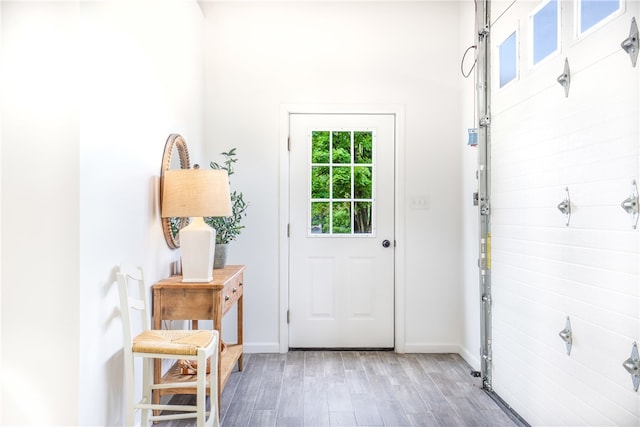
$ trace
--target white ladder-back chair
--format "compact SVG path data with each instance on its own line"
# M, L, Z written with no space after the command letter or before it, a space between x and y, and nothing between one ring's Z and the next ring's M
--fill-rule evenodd
M217 365L218 367L218 330L150 330L149 303L148 291L145 285L143 271L139 268L129 271L121 268L117 274L123 329L126 406L125 422L129 426L134 425L136 411L140 410L142 425L147 427L150 421L156 421L195 418L198 426L219 426ZM196 361L198 367L195 381L172 383L154 384L153 368L155 359L179 359ZM196 405L183 405L153 404L152 399L153 389L184 388L196 389ZM142 358L142 398L136 402L135 390L134 360L137 356ZM132 330L132 316L135 311L142 317L141 332L136 334ZM129 287L133 289L136 284L139 297L134 298L130 295ZM208 377L205 367L208 357L212 368ZM206 394L210 396L210 412L206 411ZM159 412L164 410L180 412L164 415Z

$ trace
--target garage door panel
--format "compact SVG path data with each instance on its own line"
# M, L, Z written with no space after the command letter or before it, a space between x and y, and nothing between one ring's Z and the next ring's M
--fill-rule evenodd
M637 253L623 252L612 250L595 249L575 245L571 242L567 244L552 244L544 242L523 241L509 238L500 240L493 237L492 242L494 245L499 244L500 250L506 253L511 253L523 256L535 257L552 260L571 265L582 265L597 269L621 272L632 275L638 275ZM496 252L495 256L501 252Z
M604 206L592 204L593 205L583 204L585 205L572 206L572 212L570 224L573 228L578 229L610 230L619 231L630 229L632 224L631 217L622 210L619 205L614 205Z
M519 197L526 197L528 192L533 191L535 195L550 193L557 197L556 193L560 193L559 188L563 191L565 187L559 183L563 181L560 176L559 166L554 170L550 167L531 170L529 174L522 173L522 168L513 168L513 176L502 172L492 175L496 182L492 187L492 193L496 195L504 195L509 192L508 196ZM497 197L492 207L504 207L499 203L504 203L501 197ZM526 203L534 205L544 206L541 201L535 200L531 200ZM517 196L517 193L523 193L522 196Z
M518 77L501 89L492 79L491 108L491 248L493 389L532 425L640 425L640 394L633 391L630 377L622 367L622 361L629 357L632 341L640 341L640 254L638 230L632 228L632 218L619 206L631 193L631 181L639 179L639 67L632 68L627 54L619 46L628 35L632 15L638 17L639 1L625 1L625 11L602 24L600 28L576 39L574 32L574 1L560 1L562 29L561 52L533 67L529 59L530 15L541 1L523 1L492 4L491 16L500 18L492 24L492 66L495 71L498 46L513 30L518 32ZM558 334L570 316L574 335L574 347L569 357ZM571 81L568 98L556 80L563 70L565 57L570 61ZM564 198L568 187L572 210L568 226L557 206Z
M513 307L503 308L501 319L509 318L508 323L498 319L497 326L501 333L494 337L498 354L511 352L519 345L521 350L511 354L505 354L505 360L516 359L518 363L513 363L513 368L529 370L532 374L524 388L541 375L562 383L559 387L571 390L571 394L578 399L586 398L590 407L602 406L602 402L611 401L605 405L613 412L627 414L617 420L616 425L630 425L631 416L635 395L625 384L631 380L618 370L621 361L605 353L593 352L594 348L606 347L621 351L628 347L628 337L620 335L613 335L589 320L574 316L571 321L573 330L580 332L580 339L574 338L571 356L567 356L565 344L558 338L554 339L539 332L541 328L532 327L533 322L544 327L560 329L564 328L565 318L563 314L541 304L535 304L521 292L510 295L505 294L513 290L505 289L497 292L497 298L514 298L520 302L522 309ZM600 372L593 373L593 365L601 366ZM591 417L588 425L601 425ZM582 425L575 419L566 425ZM604 388L608 391L605 396L599 395ZM577 408L582 406L575 400L572 404ZM510 345L502 347L506 341ZM591 391L584 395L587 389ZM544 425L550 425L548 420Z
M522 100L509 99L504 102L520 102L503 112L494 112L495 120L501 123L510 123L504 128L492 129L492 153L499 152L501 155L493 160L499 165L503 162L540 159L564 153L563 162L570 162L578 150L602 150L607 147L611 157L621 153L629 154L638 153L638 147L628 140L634 133L630 126L629 118L638 113L637 98L637 74L633 75L629 64L625 64L613 73L610 61L605 61L586 72L573 75L570 96L565 99L563 89L557 84L534 98ZM500 102L494 99L494 105Z
M629 185L638 165L636 147L629 143L633 136L628 134L616 136L604 130L599 140L589 141L589 136L582 137L578 134L553 141L549 145L553 145L553 153L541 144L513 138L513 144L529 144L533 147L528 150L511 151L507 158L497 159L492 166L495 170L493 176L498 178L494 191L534 188L544 186L551 186L572 183L598 182L600 187L594 189L594 194L602 185L601 180L624 179ZM628 128L628 124L623 125Z
M567 267L556 262L543 259L530 260L531 264L545 269L542 273L538 270L520 268L520 264L508 265L496 273L496 285L508 290L513 288L513 292L528 296L530 300L561 312L565 315L578 315L586 318L590 316L594 319L599 319L600 325L615 330L615 334L621 334L631 338L638 332L636 308L634 298L625 293L610 289L609 281L595 282L591 284L586 284L570 279L559 279L552 274L554 270ZM555 340L559 338L545 329L541 332ZM596 304L596 301L607 299L606 303ZM505 302L494 298L495 303ZM525 255L520 257L525 260L529 261ZM579 270L581 266L575 266L574 270ZM630 322L625 327L624 322ZM624 283L617 286L624 287Z
M601 309L613 310L626 316L637 318L637 301L638 295L637 284L633 282L635 274L631 274L605 269L598 269L590 265L578 263L572 264L547 257L530 255L525 253L516 253L509 251L497 251L493 257L499 256L504 259L500 264L492 265L495 270L496 278L501 279L502 267L520 268L522 272L529 272L529 274L514 277L512 281L504 283L505 287L516 286L518 281L523 281L530 285L535 278L535 272L545 275L550 287L556 281L562 283L566 281L582 285L586 288L579 294L568 295L578 301L583 301ZM571 287L577 291L581 289L577 284ZM629 325L636 330L638 325Z
M543 243L565 245L570 244L581 247L614 251L638 253L638 243L637 234L629 227L619 231L589 229L587 230L578 230L572 227L559 226L554 228L536 225L530 226L514 226L502 223L492 228L492 236L494 240L504 238L516 239L525 243L530 241Z
M578 58L564 45L563 56L569 56L573 82L567 99L555 79L560 72L557 58L534 70L521 70L520 79L509 87L494 90L492 128L492 197L491 201L493 332L493 389L533 425L636 425L640 423L640 402L621 363L629 354L631 342L640 337L638 235L620 204L631 192L631 180L638 176L638 126L630 123L630 117L638 117L637 74L631 74L627 55L619 53L619 35L598 36L594 33L590 57ZM567 315L571 318L574 335L574 346L570 357L558 333L564 326ZM568 227L557 205L565 196L564 188L568 188L573 209ZM589 51L589 43L586 37L573 45ZM522 31L521 19L517 24Z
M600 230L623 231L631 230L633 221L631 216L627 214L617 205L587 205L574 203L575 197L571 196L572 210L569 222L571 229L587 229ZM565 199L564 192L557 188L557 194L555 198L549 197L545 200L549 202L550 207L544 208L513 207L497 208L493 209L492 219L501 220L500 224L515 226L520 225L524 227L565 227L566 221L565 215L559 211L556 205Z
M566 264L542 258L531 258L525 259L521 256L513 255L508 259L506 253L497 252L493 255L505 257L505 261L493 266L496 277L500 281L501 267L513 266L521 268L525 271L538 271L548 275L553 275L559 279L579 283L586 287L595 288L590 292L586 293L584 297L575 295L573 297L579 300L595 292L595 296L588 301L593 304L606 298L618 299L617 294L623 294L623 298L630 300L632 305L634 299L638 299L637 277L624 273L593 269L588 266L574 265L569 269ZM502 286L507 287L515 285L505 281ZM527 266L522 266L523 259L528 262ZM521 275L520 280L525 280Z
M598 29L580 37L575 37L573 33L565 41L565 51L575 57L575 68L577 72L589 67L600 59L615 56L622 60L626 59L628 65L630 64L628 55L620 49L620 43L628 36L631 22L631 17L635 16L638 17L638 2L634 0L623 1L624 14L619 14L602 25Z
M609 398L602 398L600 391L607 380L593 374L578 364L569 362L563 347L550 349L534 340L529 340L516 325L501 324L501 334L495 337L503 342L518 343L507 348L498 348L498 352L505 356L503 361L500 357L495 358L496 379L508 383L512 383L512 378L521 370L526 373L517 386L513 386L508 390L518 403L519 413L532 425L558 425L573 426L596 425L624 425L630 414L619 404ZM563 396L562 405L549 405L549 396ZM537 355L542 353L549 355L543 358ZM605 413L615 415L602 415ZM616 418L622 419L616 422Z
M624 81L624 77L620 80L613 81L616 75L612 70L622 73L629 72L630 64L629 56L620 48L620 43L628 36L632 16L638 17L639 2L635 0L623 1L625 12L609 20L597 30L578 37L573 30L564 28L574 23L574 1L560 1L561 17L564 26L561 32L560 51L534 65L530 61L531 51L529 36L531 31L530 16L533 11L542 2L535 0L520 0L513 5L507 4L492 5L492 16L501 18L492 24L492 57L499 58L498 47L511 32L518 31L518 78L501 89L496 72L492 83L495 89L492 95L492 113L497 116L521 102L529 101L539 105L545 102L539 95L546 93L553 99L564 98L563 88L556 82L556 78L563 72L565 58L569 59L571 74L571 93L583 83L581 74L603 62L607 62L605 68L607 79L598 81L612 88Z
M572 264L548 257L528 254L526 249L519 252L508 250L499 250L492 255L501 257L500 264L492 265L496 279L507 280L504 287L517 286L520 281L528 285L540 287L541 291L548 287L558 292L567 291L565 295L578 301L583 301L599 308L615 310L619 314L637 318L637 305L638 292L637 280L634 284L635 274L631 274L604 269L597 269L590 265L576 263ZM636 331L638 325L631 325Z
M531 372L552 377L562 377L558 373L568 374L567 380L575 379L580 382L576 391L583 387L588 387L595 392L606 387L608 399L612 400L619 411L627 407L633 408L633 391L624 386L629 381L617 368L620 363L616 358L599 355L591 350L599 346L608 346L621 351L627 347L627 337L610 334L588 320L577 317L571 319L572 330L582 331L582 338L574 340L570 356L566 354L566 345L560 340L550 340L546 335L536 334L537 328L526 328L529 323L528 319L532 318L544 325L553 327L559 322L564 328L565 318L562 314L540 305L531 307L523 311L516 310L504 313L513 317L514 321L505 323L498 322L502 336L509 337L509 342L520 346L523 351L518 354L511 354L530 368ZM602 365L602 371L594 374L590 367L594 365ZM562 387L572 389L577 386L568 380ZM599 399L591 397L590 405L597 405ZM528 303L527 299L523 297L521 303ZM514 351L505 347L503 351ZM514 368L522 368L517 363ZM579 391L576 396L581 397Z

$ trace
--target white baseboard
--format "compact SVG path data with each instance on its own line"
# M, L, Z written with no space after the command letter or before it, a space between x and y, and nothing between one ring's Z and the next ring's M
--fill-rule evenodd
M405 349L405 353L455 353L460 355L470 366L474 370L480 370L480 359L478 354L474 354L466 348L464 348L456 344L417 344L406 344Z
M276 342L272 343L243 343L243 351L246 353L279 353L280 351L279 343Z
M481 367L480 358L479 359L479 354L475 354L469 351L469 349L464 348L460 348L459 354L471 367L473 370L480 371Z
M405 353L453 353L460 354L460 346L456 344L445 343L439 344L415 343L405 343Z

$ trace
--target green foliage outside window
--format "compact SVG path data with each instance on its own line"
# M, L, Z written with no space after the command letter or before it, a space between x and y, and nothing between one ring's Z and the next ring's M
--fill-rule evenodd
M329 170L330 170L328 166L312 166L312 188L311 195L312 199L328 199L330 196L330 179Z
M331 234L372 233L373 161L373 131L313 131L311 145L312 149L311 156L311 221L312 233Z

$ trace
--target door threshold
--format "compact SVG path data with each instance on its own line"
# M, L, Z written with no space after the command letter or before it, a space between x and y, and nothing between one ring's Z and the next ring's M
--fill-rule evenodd
M379 348L375 347L365 347L361 348L343 347L330 348L318 347L309 348L297 347L290 347L287 351L372 351L370 352L379 351L394 351L394 348L382 347Z

